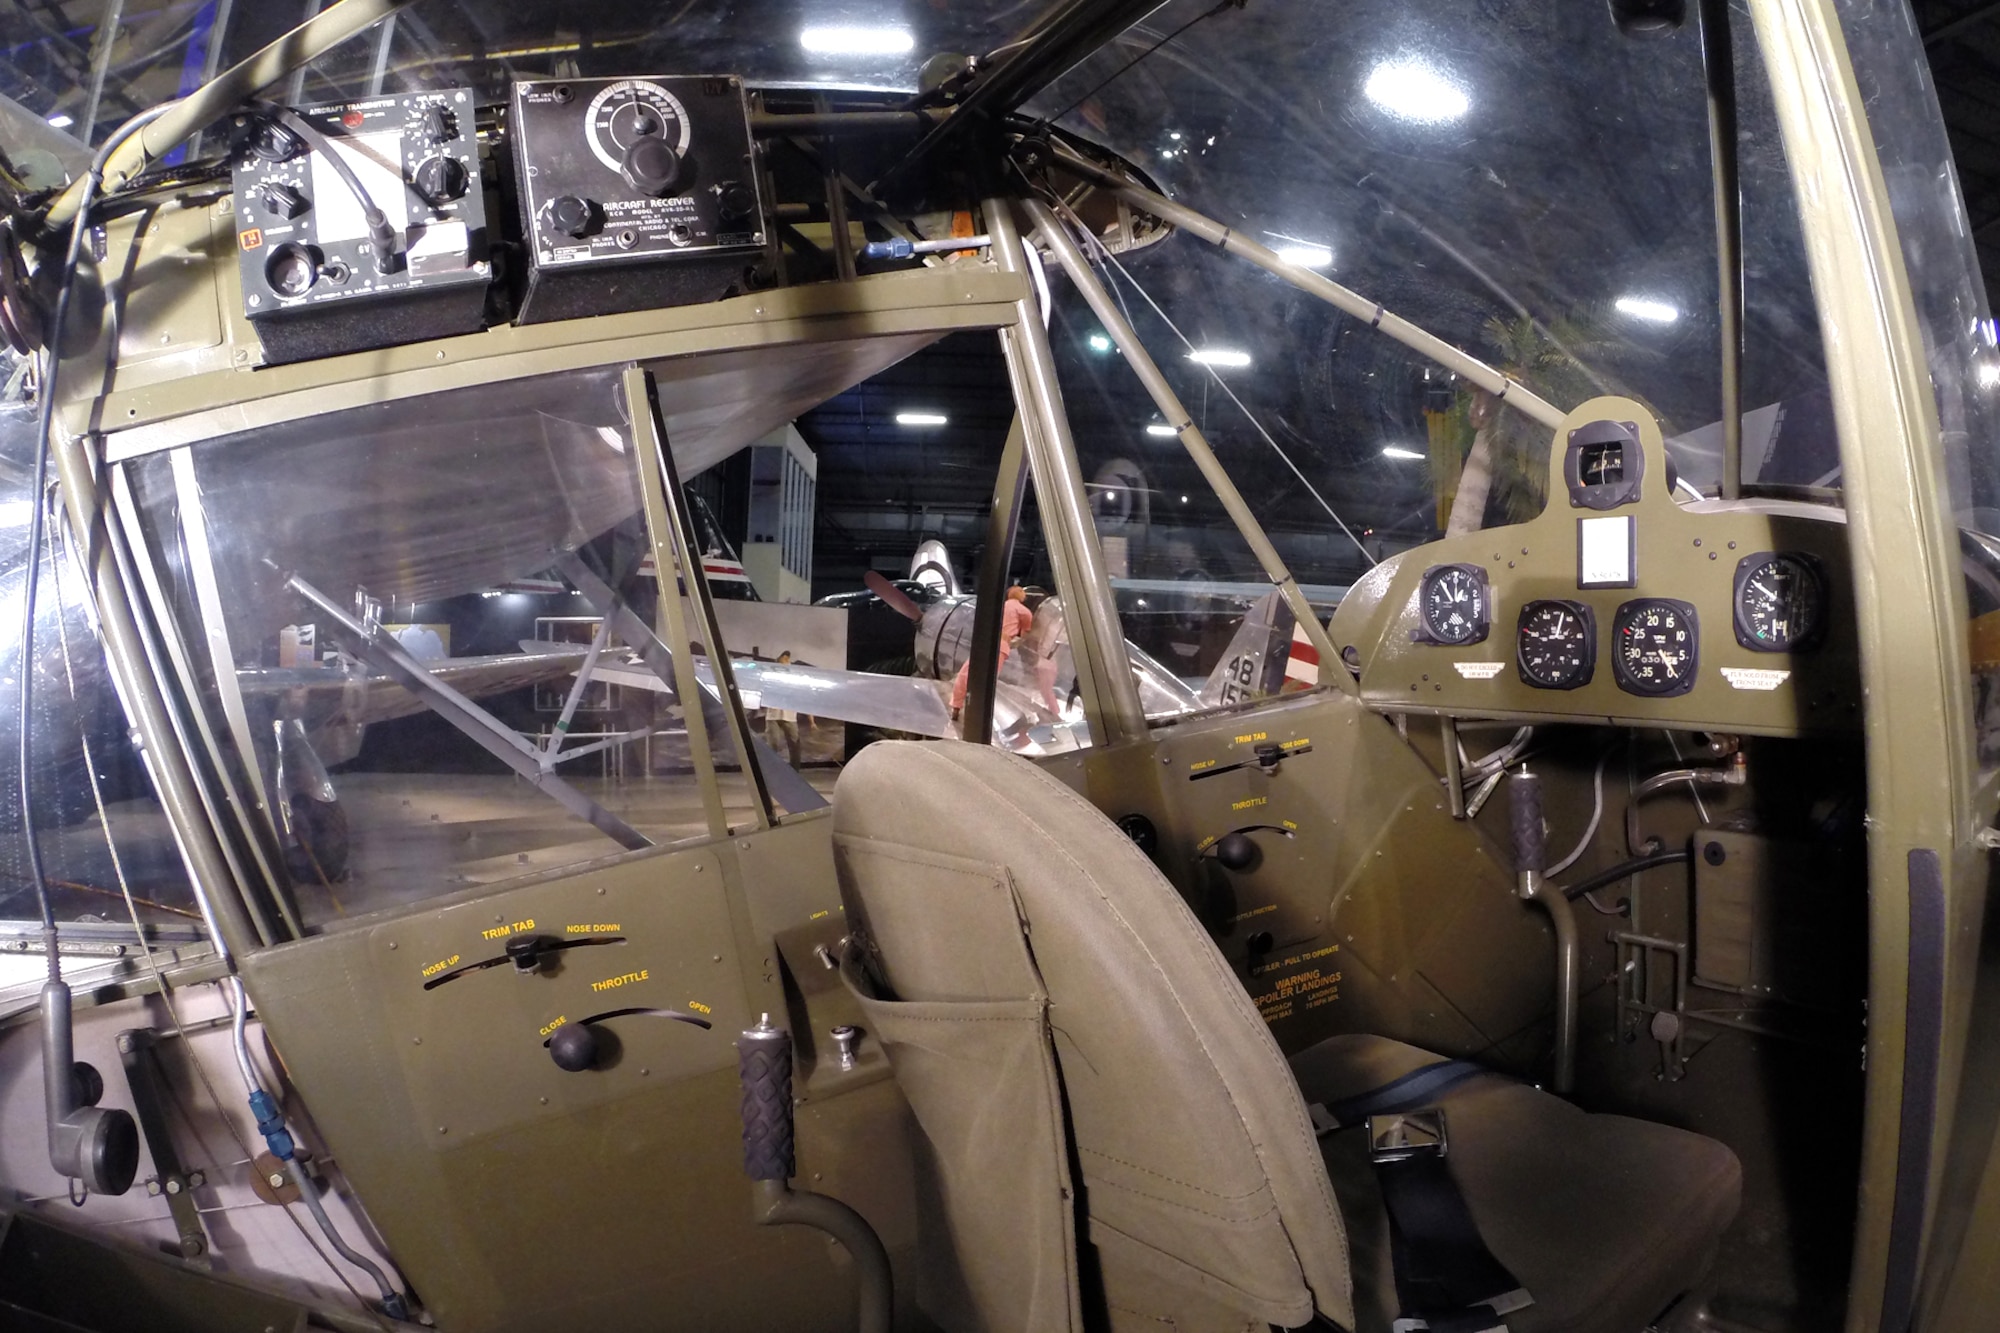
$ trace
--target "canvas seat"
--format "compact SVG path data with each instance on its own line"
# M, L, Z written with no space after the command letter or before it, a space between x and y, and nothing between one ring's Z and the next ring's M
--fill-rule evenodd
M1397 1307L1381 1202L1356 1131L1316 1135L1305 1104L1373 1088L1437 1057L1380 1037L1338 1037L1286 1061L1238 980L1172 886L1104 815L1030 763L985 746L885 741L865 749L844 771L835 794L835 851L852 938L842 969L916 1114L925 1248L915 1275L920 1302L948 1330L1240 1330L1328 1321L1344 1329L1386 1331ZM1726 1147L1670 1127L1585 1112L1524 1085L1481 1075L1442 1096L1450 1121L1453 1172L1488 1245L1536 1298L1507 1322L1518 1333L1633 1333L1698 1280L1737 1204L1740 1169Z

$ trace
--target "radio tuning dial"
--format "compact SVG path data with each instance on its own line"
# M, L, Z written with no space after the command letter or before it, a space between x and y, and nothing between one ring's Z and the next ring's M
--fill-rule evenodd
M623 151L620 174L632 188L650 196L659 197L671 192L682 172L682 158L665 141L654 134L645 134L637 138Z

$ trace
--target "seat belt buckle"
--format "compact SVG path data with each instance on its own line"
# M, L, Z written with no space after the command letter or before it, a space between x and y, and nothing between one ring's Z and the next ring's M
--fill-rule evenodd
M1445 1110L1440 1107L1369 1116L1365 1121L1371 1162L1378 1164L1422 1157L1445 1157L1448 1145Z

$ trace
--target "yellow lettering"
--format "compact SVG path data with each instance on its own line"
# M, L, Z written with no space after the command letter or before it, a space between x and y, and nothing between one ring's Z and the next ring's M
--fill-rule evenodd
M433 976L457 964L460 960L461 955L455 954L426 966L422 970L422 976L426 978Z
M830 915L829 910L821 910L811 914L808 920L817 920L822 919Z
M1263 741L1268 739L1268 733L1264 731L1258 731L1250 733L1238 735L1234 738L1234 744L1244 744Z
M1190 771L1201 771L1215 766L1218 761L1214 759L1207 759L1194 762L1190 764Z
M641 969L637 971L591 983L593 991L602 992L649 979L650 974L648 969Z
M706 1015L712 1013L711 1007L698 1001L690 1000L688 1003L689 1008L694 1011Z
M1300 826L1295 822L1288 819L1280 821L1282 826L1288 830L1296 832Z
M565 930L567 934L576 935L603 934L613 934L622 932L622 925L615 923L579 923L566 925Z
M1311 742L1308 738L1299 738L1281 743L1280 749L1288 751L1310 746Z
M1232 811L1239 811L1267 804L1268 798L1264 796L1256 796L1236 801L1231 806Z
M1231 920L1236 921L1244 921L1265 914L1274 912L1278 909L1276 903L1271 903L1238 914Z
M540 1029L538 1035L545 1037L549 1036L552 1032L566 1023L566 1016L558 1016L554 1021Z
M536 925L535 919L529 918L529 919L513 923L511 927L512 932L518 933L534 929Z

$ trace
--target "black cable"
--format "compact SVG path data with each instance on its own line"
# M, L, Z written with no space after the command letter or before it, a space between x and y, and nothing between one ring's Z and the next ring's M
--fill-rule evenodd
M20 655L18 759L22 826L29 872L35 886L51 981L60 980L57 932L41 853L35 833L30 762L35 616L57 377L61 359L63 327L93 203L112 152L132 134L167 112L170 102L141 113L121 125L101 144L87 175L70 232L54 308L45 338L46 370L42 381L34 478L30 495L30 517L25 567Z
M1683 864L1692 861L1691 853L1684 849L1639 857L1623 862L1573 885L1562 888L1565 898L1572 901L1586 894L1646 870L1673 864Z
M395 234L384 213L375 203L343 155L336 151L327 136L291 108L267 103L252 103L253 108L298 135L332 167L361 207L378 273L386 274L393 271Z

